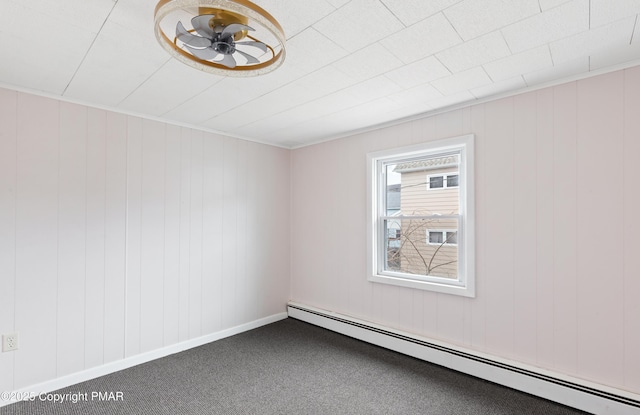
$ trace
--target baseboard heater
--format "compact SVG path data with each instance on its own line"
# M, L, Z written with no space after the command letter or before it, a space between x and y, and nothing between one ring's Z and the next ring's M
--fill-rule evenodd
M422 338L357 319L297 303L291 302L287 305L289 317L310 323L348 336L423 360L518 390L585 411L596 414L611 414L640 415L640 396L632 393L591 383L586 381L532 367L522 364L464 349L444 343Z

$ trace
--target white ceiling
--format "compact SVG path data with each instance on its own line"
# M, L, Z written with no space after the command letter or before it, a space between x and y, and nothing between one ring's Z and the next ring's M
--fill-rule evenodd
M157 44L153 31L153 11L157 0L0 0L0 84L79 102L286 147L295 147L448 107L626 65L640 63L640 0L253 0L279 20L287 35L287 57L283 66L270 74L252 78L220 77L203 73L174 60Z

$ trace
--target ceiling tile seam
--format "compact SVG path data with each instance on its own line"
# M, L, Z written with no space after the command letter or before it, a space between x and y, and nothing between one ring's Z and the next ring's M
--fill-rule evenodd
M514 54L511 50L509 43L504 36L501 28L499 30L510 52L510 56L516 56L516 55L528 52L546 45L550 48L551 45L576 36L590 32L595 29L607 26L620 21L628 19L628 16L623 18L619 19L614 22L605 24L600 26L564 36L562 37L556 38L549 42L525 49ZM633 38L633 29L631 35ZM638 17L636 16L636 22ZM503 57L499 59L504 59ZM491 63L490 61L486 63ZM504 58L508 58L508 56Z
M592 7L591 0L589 0L588 13L588 27L590 31L592 29L591 22L591 17Z
M392 15L399 21L402 26L406 28L408 27L387 5L384 1L385 0L378 0L378 2L382 4L384 8L386 8L389 12Z
M333 8L334 6L334 10L330 13L313 23L311 26L314 26L320 22L328 18L333 15L353 1L354 0L349 0L339 7L336 7L329 3ZM316 29L319 33L323 33L321 31Z
M403 23L399 17L397 17L387 6L387 9L407 28L431 18L440 13L441 13L462 2L466 0L459 0L429 15L424 17L408 26ZM379 0L385 5L384 0Z
M289 41L302 33L306 30L313 27L315 25L319 22L323 20L337 11L340 8L337 8L330 3L328 3L330 6L334 8L334 11L324 16L303 28L296 33L290 37L286 38L286 41ZM322 34L321 32L314 28L317 32ZM344 5L339 7L341 8L345 6ZM345 5L347 4L346 2Z
M500 31L510 26L527 20L537 15L536 13L531 15L527 16L517 20L511 21L508 23L487 32L482 32L478 35L465 40L465 39L461 37L464 43L468 42L481 37L487 35L496 31ZM455 27L451 22L446 14L447 7L442 12L454 29L458 33L457 29ZM543 11L538 14L543 14L548 11ZM555 8L561 6L557 6L547 10L551 10Z
M509 51L509 54L512 55L513 55L513 52L509 43L504 35L503 29L500 29L499 32Z
M144 85L148 82L149 82L152 77L161 70L170 62L171 62L172 58L168 58L167 60L154 71L149 75L146 78L143 82L139 84L131 91L121 100L116 104L116 107L120 106L123 102L127 100L127 99Z
M426 18L414 23L406 28L410 28L419 24L439 14L443 14L443 16L447 22L454 31L459 38L459 42L454 45L437 50L430 55L425 56L415 61L406 62L399 56L393 51L392 51L381 42L382 38L380 41L374 42L380 44L389 54L393 56L401 62L406 66L419 61L425 59L429 57L436 57L436 55L457 46L463 45L466 43L444 13L440 11ZM355 53L363 49L363 48L357 50ZM367 47L374 43L372 43L364 47Z
M434 53L433 55L429 55L431 56L445 68L449 73L450 74L445 76L450 76L454 74L454 72L436 55L439 53ZM433 79L430 81L429 82L442 78L442 77L434 79ZM426 57L422 59L425 59L429 57L429 56Z
M443 10L439 13L441 13L447 22L452 28L456 34L459 38L461 42L460 44L457 45L463 44L472 39L470 39L466 41L464 39L453 24L449 18L446 14L444 10ZM449 49L451 48L446 48L443 50Z
M492 78L486 69L484 65L482 65L480 66L483 71L487 76L492 83L495 84L495 80L492 79ZM476 98L478 98L477 96Z
M117 0L115 0L113 5L101 25L98 31L94 37L82 58L71 77L71 78L65 87L60 96L64 96L67 90L85 61L88 55L92 49L97 39L104 27L112 13L118 3Z
M226 77L222 77L217 80L217 81L206 88L199 93L192 96L186 99L167 111L159 115L159 117L163 117L172 111L176 109L185 104L192 99L206 93L224 79L226 79Z

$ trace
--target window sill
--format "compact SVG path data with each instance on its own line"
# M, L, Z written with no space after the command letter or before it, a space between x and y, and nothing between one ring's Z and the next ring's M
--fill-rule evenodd
M372 282L417 289L461 296L475 298L475 291L474 287L468 284L453 285L459 281L457 281L450 283L441 283L433 281L425 281L414 279L385 275L373 275L368 277L368 281Z

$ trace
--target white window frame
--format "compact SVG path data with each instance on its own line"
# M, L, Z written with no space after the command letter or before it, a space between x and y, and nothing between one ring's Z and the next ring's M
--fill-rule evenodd
M457 172L442 173L427 175L426 180L426 185L428 190L441 190L451 188L459 188L459 184L455 186L448 186L448 177L451 176L457 175L459 178L459 172L455 171ZM442 177L443 179L443 187L441 187L431 188L431 178L434 177Z
M475 246L474 147L474 134L461 136L433 141L417 145L374 152L367 154L367 278L370 282L387 284L475 298ZM385 189L387 182L383 165L400 162L416 157L445 155L453 152L459 153L459 207L458 240L458 275L456 279L441 277L409 274L395 271L385 270L385 244L384 213L380 211L384 206ZM402 219L401 215L396 219Z

